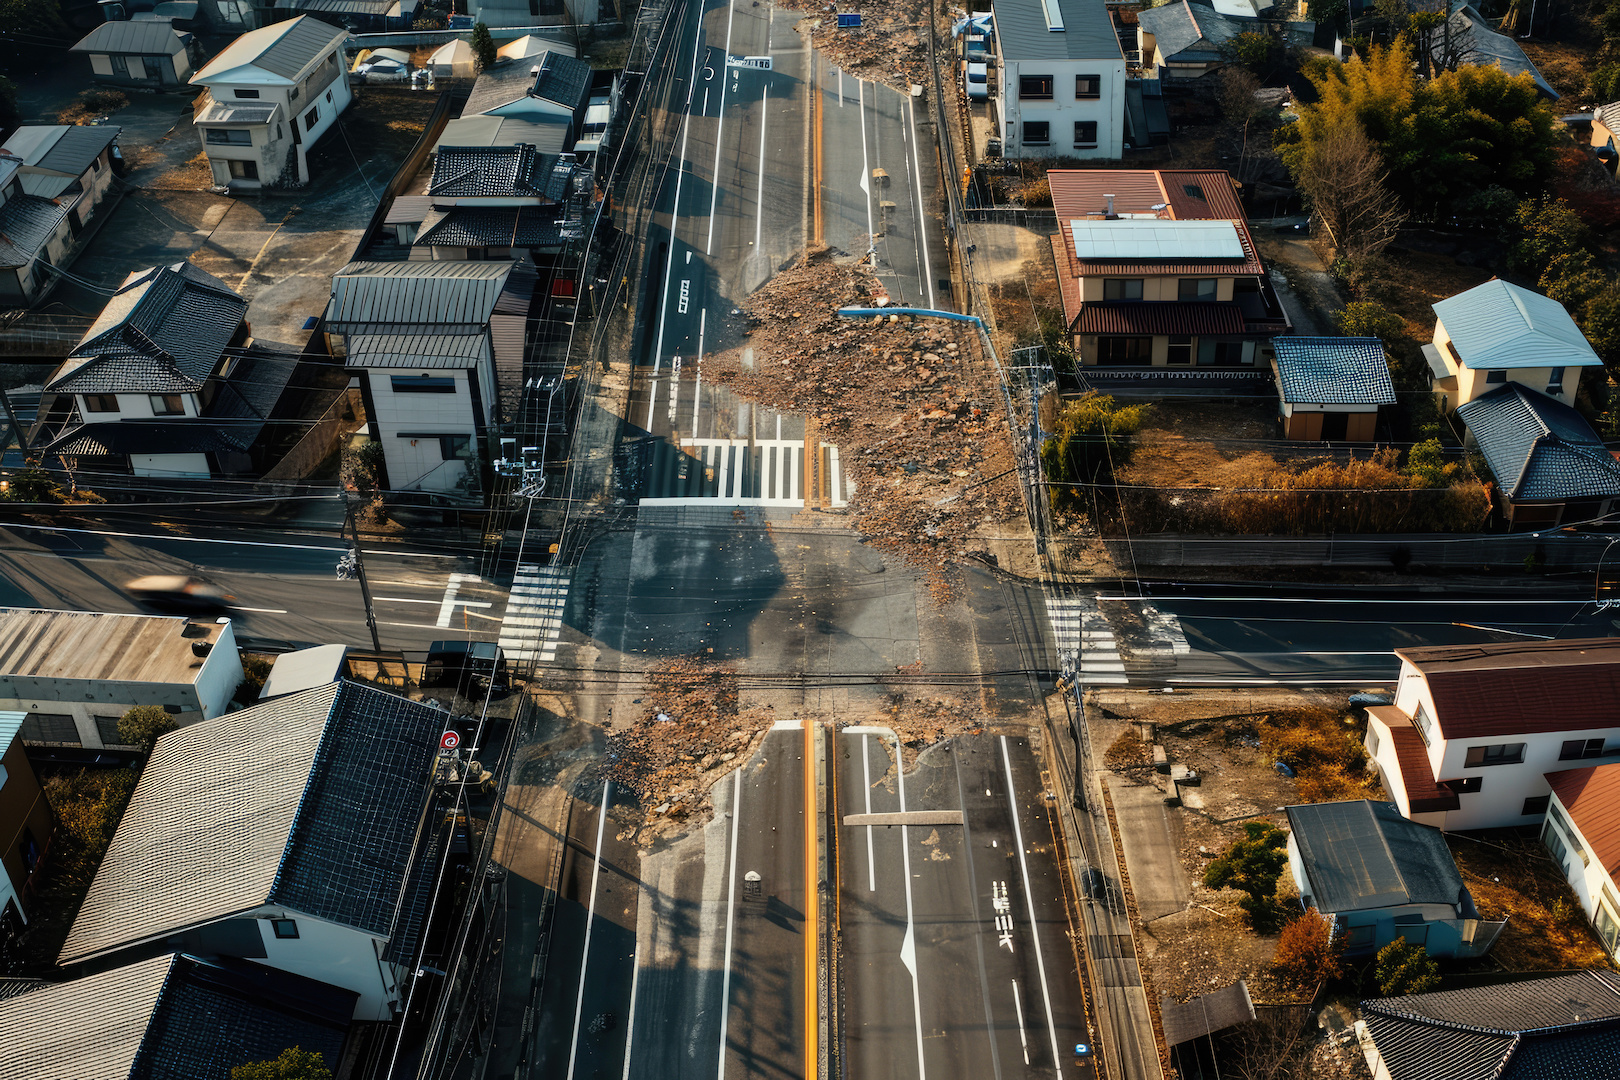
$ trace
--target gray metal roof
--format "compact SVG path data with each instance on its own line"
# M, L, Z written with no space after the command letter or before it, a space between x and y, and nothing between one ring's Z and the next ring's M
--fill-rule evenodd
M390 10L401 0L276 0L275 7L280 10L356 15L380 17L389 15ZM403 0L401 10L408 13L413 12L418 5L415 0Z
M187 262L132 273L100 314L86 336L46 382L46 391L85 394L114 393L183 393L199 391L219 363L224 350L241 327L248 303L218 279Z
M460 370L474 368L487 353L487 335L479 328L462 329L459 333L453 327L437 331L427 328L397 333L356 333L348 335L347 366L361 368L439 369Z
M1541 93L1554 100L1561 97L1547 81L1513 38L1491 29L1490 23L1471 5L1455 5L1450 19L1452 35L1451 48L1460 52L1470 64L1494 64L1511 76L1529 75ZM1432 51L1437 60L1441 58L1446 45L1438 36Z
M487 112L491 109L525 97L533 85L532 63L510 62L496 65L479 73L461 115L462 120Z
M32 167L73 176L81 176L119 135L122 129L114 125L70 125L38 161L29 163Z
M1360 1010L1392 1080L1585 1080L1614 1074L1620 1067L1620 977L1611 971L1591 970L1572 974L1416 995L1362 1001Z
M413 869L418 829L431 776L431 763L446 716L438 710L358 683L336 683L269 701L225 717L179 729L158 742L61 952L60 963L71 963L271 904L387 938L393 930L406 882Z
M0 1001L0 1075L11 1077L71 1077L75 1080L127 1080L148 1029L149 1022L172 966L173 956L165 954L137 963L67 982L54 984Z
M1391 803L1357 800L1286 807L1292 834L1306 872L1313 903L1323 913L1369 910L1413 904L1459 904L1464 886L1440 830L1406 820Z
M1122 60L1123 54L1104 0L1045 0L1061 11L1062 31L1051 31L1043 0L997 0L992 9L999 54L1008 62L1075 59Z
M216 642L221 629L220 624L200 622L192 624L180 617L13 608L0 608L0 697L21 698L42 680L78 680L87 683L144 682L158 684L192 684L201 672L202 662L192 653L192 642Z
M480 113L473 115L465 115L448 123L436 145L435 150L444 147L492 146L528 143L543 153L552 154L567 151L569 144L569 122L563 118L538 118L508 117Z
M175 30L170 22L160 20L135 20L102 23L71 47L70 51L97 53L160 56L178 54L184 50L187 35Z
M1378 338L1352 337L1298 337L1280 336L1272 340L1282 397L1287 403L1334 404L1395 404L1396 397L1382 343Z
M0 207L0 267L10 268L26 266L37 257L40 249L54 233L68 212L68 208L50 200L25 194L12 197Z
M1560 500L1620 496L1620 466L1585 420L1577 411L1536 391L1511 382L1459 407L1456 413L1474 437L1496 481L1512 501L1556 501Z
M347 37L349 32L306 15L288 21L272 24L240 35L189 80L202 85L213 80L229 81L225 76L244 67L253 67L290 81L294 80L312 63Z
M1601 366L1601 362L1565 308L1556 301L1498 278L1433 304L1432 309L1444 328L1464 367L1472 369L1494 369Z
M329 644L288 652L277 657L259 695L262 701L332 683L342 677L346 668L347 646L340 644Z
M508 261L419 261L350 263L335 274L326 320L341 332L363 332L366 326L410 327L455 324L480 326L486 323L513 265Z

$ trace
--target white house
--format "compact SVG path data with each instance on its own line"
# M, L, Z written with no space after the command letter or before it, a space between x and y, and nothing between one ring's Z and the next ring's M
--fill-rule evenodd
M306 15L242 34L188 81L208 89L194 104L194 118L217 185L251 189L271 185L304 184L310 180L306 152L329 129L352 99L341 56L348 32Z
M479 448L496 417L499 388L492 317L513 272L513 261L443 261L353 262L335 274L325 327L328 350L361 376L365 408L384 451L389 489L476 493L479 483ZM516 363L521 366L522 332L515 341ZM528 296L522 297L522 311L527 312Z
M1004 134L1004 154L1011 158L1121 158L1125 132L1125 59L1104 0L1003 0L994 6L997 94L989 104Z
M437 748L447 713L361 684L342 682L275 699L215 721L184 728L159 739L59 956L61 965L110 966L169 951L236 957L359 994L352 1019L381 1022L395 1017L420 939L448 831L431 809Z
M125 711L137 705L159 706L183 726L223 716L244 676L231 620L205 621L177 617L0 608L0 709L25 713L20 732L24 743L102 748L120 745L116 724Z
M34 125L18 127L0 148L0 306L26 306L35 302L53 281L50 266L67 267L79 251L81 240L112 185L111 149L121 130L118 126Z
M147 18L125 21L104 22L71 47L70 51L88 54L93 80L106 85L154 89L183 87L194 70L194 59L200 48L191 34L176 30L168 19Z
M1551 792L1547 775L1620 758L1620 639L1598 638L1395 650L1402 663L1393 705L1369 707L1365 745L1390 798L1406 817L1450 831L1538 824L1545 816Z
M1547 775L1552 796L1541 835L1543 843L1559 864L1611 958L1620 958L1620 853L1620 762L1571 769Z

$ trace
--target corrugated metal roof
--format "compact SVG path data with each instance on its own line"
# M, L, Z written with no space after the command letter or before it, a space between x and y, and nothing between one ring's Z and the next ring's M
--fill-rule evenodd
M306 68L347 38L349 32L306 15L288 21L272 24L240 35L188 81L197 84L205 84L213 80L226 81L230 73L244 67L252 67L279 77L289 83L295 81Z
M36 162L29 162L34 167L73 176L81 176L91 165L113 142L121 132L121 127L113 125L73 125L68 127L45 155Z
M346 366L362 368L388 368L465 369L474 367L485 354L487 338L484 333L437 333L425 330L420 332L362 334L349 334Z
M11 1077L71 1077L75 1080L128 1080L158 1001L173 965L173 955L167 954L86 977L44 987L0 1001L0 1075Z
M1458 407L1457 414L1474 438L1497 482L1512 501L1557 501L1620 496L1620 466L1578 411L1518 383L1509 383Z
M186 36L175 30L170 22L159 20L133 20L129 21L102 23L71 47L69 51L131 55L172 56L184 51Z
M1082 304L1074 332L1080 334L1193 335L1242 334L1245 326L1241 309L1232 302L1087 302Z
M1291 831L1309 881L1314 906L1325 913L1371 910L1415 904L1458 905L1464 887L1440 830L1405 819L1393 804L1363 800L1286 806Z
M402 196L394 197L385 216L385 224L420 223L433 208L433 199L428 196Z
M1620 700L1620 639L1589 639L1546 642L1521 642L1395 650L1397 655L1422 672L1436 706L1435 719L1444 738L1454 739L1602 729L1616 726L1615 703Z
M1381 721L1389 728L1391 741L1400 771L1400 778L1411 813L1446 812L1460 808L1460 798L1456 792L1435 782L1427 749L1409 717L1393 705L1368 707L1367 713Z
M78 680L93 683L141 682L190 685L201 672L202 661L192 653L192 642L217 642L221 626L211 622L188 623L185 618L86 612L0 608L0 691L15 691L17 679ZM21 693L0 693L0 697L22 697ZM189 625L193 636L182 636Z
M1573 823L1590 846L1594 855L1612 880L1620 879L1620 764L1607 764L1547 773L1545 778Z
M1245 250L1233 222L1225 220L1180 221L1154 218L1150 219L1076 220L1069 223L1077 258L1083 261L1222 260L1229 261L1245 259Z
M511 261L408 261L383 263L351 263L335 274L327 317L329 324L355 327L345 332L363 332L366 324L394 326L461 324L480 326L486 323L513 265Z
M1239 980L1234 984L1212 992L1194 997L1183 1003L1176 1003L1167 996L1161 996L1161 1016L1165 1044L1173 1047L1255 1019L1256 1013L1245 982Z
M1545 296L1496 278L1431 306L1449 336L1463 365L1472 369L1493 369L1601 366L1601 361L1562 305Z
M1049 21L1042 0L999 0L992 8L999 54L1008 61L1083 59L1122 61L1123 55L1104 0L1048 0L1059 8L1064 29L1056 32L1049 29Z
M561 116L555 119L510 117L485 114L463 116L448 123L434 149L449 146L491 146L527 143L543 153L554 154L566 151L569 147L569 122Z
M4 755L9 749L28 713L17 711L0 711L0 756Z
M26 266L36 258L40 249L55 232L68 213L67 208L53 201L25 194L11 198L0 207L0 267L11 268Z
M418 3L410 0L378 0L276 0L275 8L285 10L379 17L388 16L396 6L414 13Z
M1395 404L1396 397L1382 343L1378 338L1279 336L1272 341L1283 401L1290 403L1333 404Z

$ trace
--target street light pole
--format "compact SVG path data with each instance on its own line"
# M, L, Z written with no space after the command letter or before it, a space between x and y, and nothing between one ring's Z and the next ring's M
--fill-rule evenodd
M382 652L372 598L363 562L363 556L353 502L345 498L345 527L352 537L352 559L340 559L338 573L340 578L347 577L349 572L360 583L367 624L375 652Z

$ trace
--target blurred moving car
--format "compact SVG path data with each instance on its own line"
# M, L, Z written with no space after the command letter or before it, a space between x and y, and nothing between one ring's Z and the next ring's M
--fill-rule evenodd
M125 583L125 591L148 608L161 612L179 614L215 614L225 611L234 597L226 594L218 588L198 578L180 575L154 575L137 578Z

